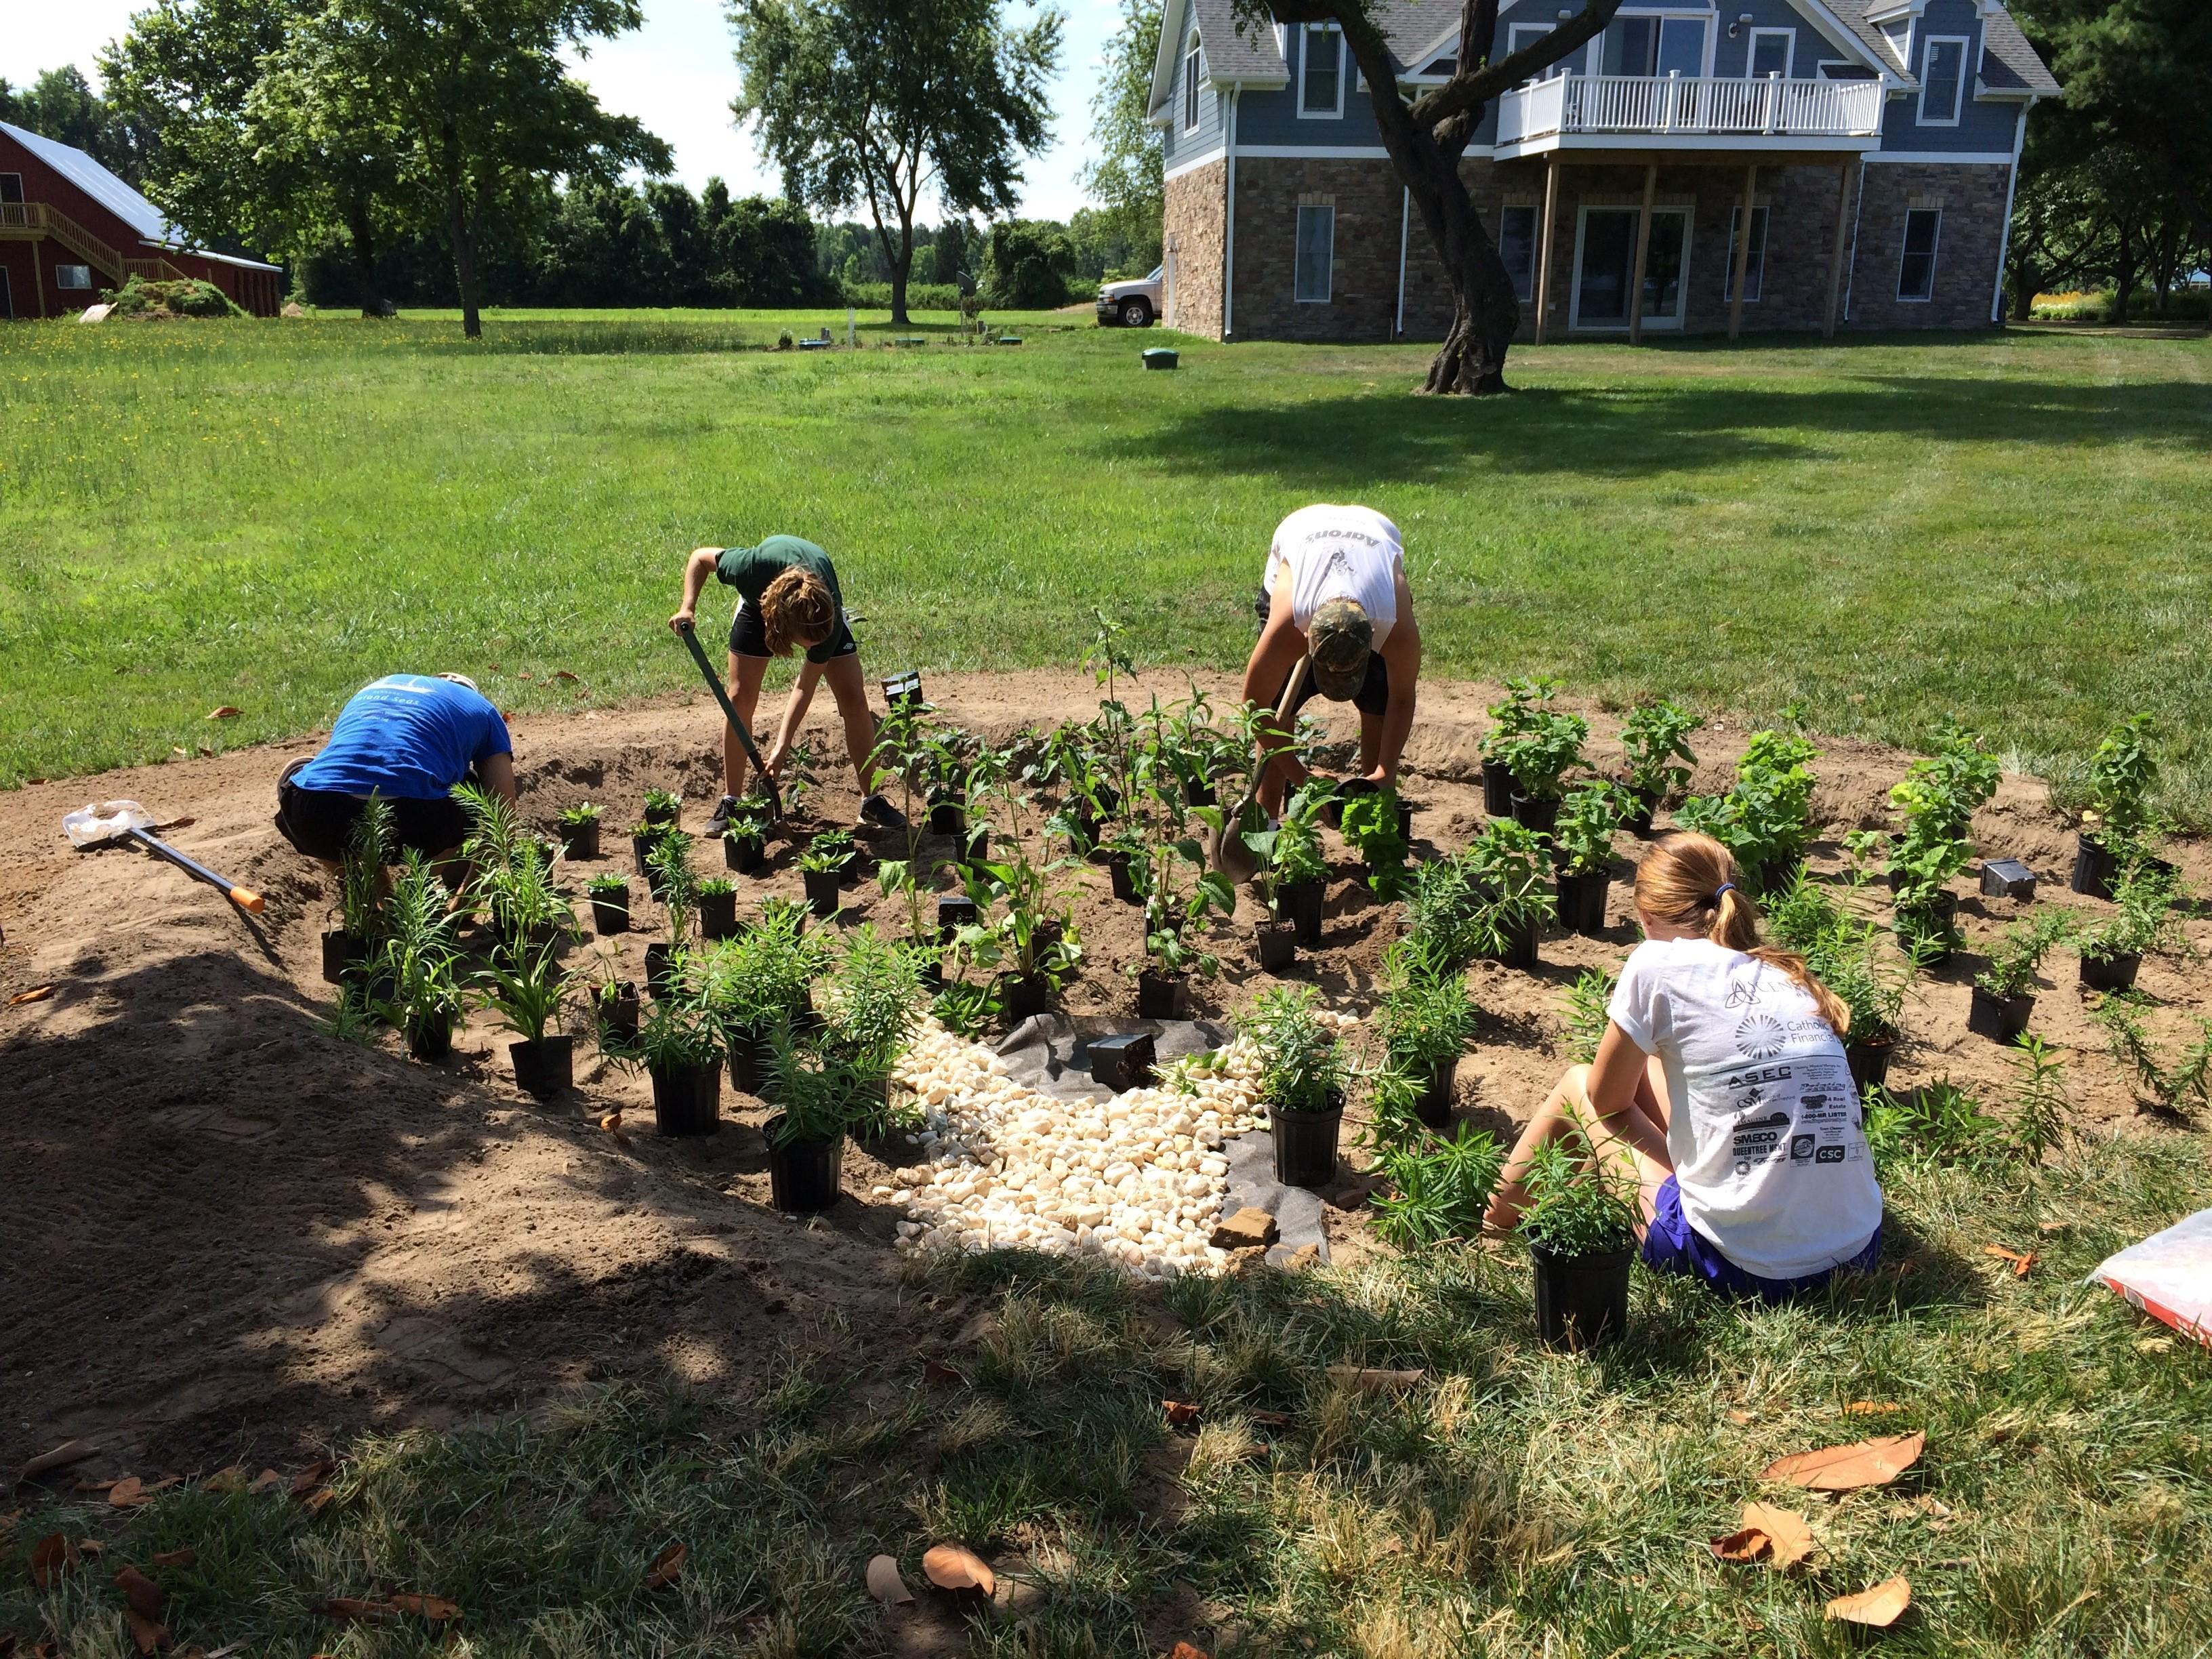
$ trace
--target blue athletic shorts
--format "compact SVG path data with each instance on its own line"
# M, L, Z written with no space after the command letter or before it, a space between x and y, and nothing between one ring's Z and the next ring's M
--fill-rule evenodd
M1792 1279L1772 1279L1753 1274L1738 1267L1689 1224L1683 1212L1676 1178L1670 1174L1656 1194L1654 1212L1641 1251L1641 1261L1652 1270L1698 1279L1730 1297L1753 1297L1771 1304L1822 1291L1839 1272L1871 1272L1880 1260L1881 1243L1880 1227L1857 1254L1832 1267Z

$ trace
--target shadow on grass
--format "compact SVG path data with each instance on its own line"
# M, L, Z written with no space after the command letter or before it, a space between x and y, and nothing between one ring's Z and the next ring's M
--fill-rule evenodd
M1593 388L1524 390L1507 400L1470 403L1364 396L1304 400L1270 406L1204 406L1107 442L1121 459L1170 472L1255 477L1316 489L1371 490L1380 483L1441 483L1464 477L1469 461L1481 459L1500 472L1624 477L1736 469L1752 463L1815 452L1828 434L2042 446L2080 454L2130 442L2197 447L2212 419L2212 386L2138 382L2094 385L1863 375L1784 391L1738 384L1708 385L1654 378Z

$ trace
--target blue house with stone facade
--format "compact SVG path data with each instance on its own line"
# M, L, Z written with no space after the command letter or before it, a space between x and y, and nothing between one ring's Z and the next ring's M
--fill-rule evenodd
M1524 301L1523 337L1643 337L1648 332L1984 327L2001 317L2001 272L2017 167L2029 109L2059 88L1999 0L1628 0L1599 40L1491 104L1464 161L1465 177ZM1165 144L1164 320L1210 337L1362 340L1441 337L1453 312L1450 289L1379 140L1364 83L1334 26L1237 26L1231 0L1167 0L1151 108ZM1402 85L1435 85L1450 73L1458 47L1460 0L1401 0L1384 17ZM1494 55L1526 46L1576 9L1559 0L1514 0L1500 8Z

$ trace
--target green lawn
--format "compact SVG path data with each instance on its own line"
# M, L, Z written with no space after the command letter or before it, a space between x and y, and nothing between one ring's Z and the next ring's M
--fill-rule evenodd
M359 682L397 667L457 666L485 677L507 707L544 706L548 669L581 674L602 702L684 684L689 665L657 631L687 549L795 529L836 556L878 666L1010 667L1073 660L1103 605L1131 626L1139 657L1236 663L1249 641L1249 596L1277 518L1312 499L1364 499L1401 523L1434 668L1471 676L1551 669L1579 688L1668 692L1762 714L1802 702L1811 729L1911 742L1955 712L2030 758L2078 755L2119 712L2145 706L2169 721L2176 807L2212 819L2212 689L2201 638L2212 581L2212 343L2051 336L1627 348L1578 344L1516 353L1512 399L1468 404L1410 398L1423 349L1182 344L1180 374L1140 373L1141 337L1089 328L1080 316L1003 318L1028 331L1020 349L960 349L938 316L929 345L864 350L801 356L755 349L843 317L812 313L495 316L473 347L449 318L121 326L21 324L0 335L0 782L109 766L209 739L210 706L242 708L221 739L240 743L319 725Z

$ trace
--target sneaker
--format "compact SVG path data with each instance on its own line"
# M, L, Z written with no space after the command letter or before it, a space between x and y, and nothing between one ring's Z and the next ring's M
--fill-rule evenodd
M737 803L737 797L723 794L705 827L704 835L709 842L720 839L726 831L731 813Z
M872 793L862 801L859 814L860 821L889 830L900 831L909 828L906 817L881 793Z

